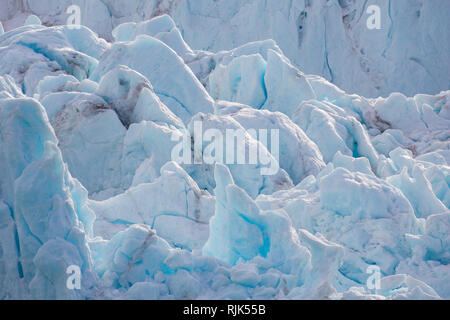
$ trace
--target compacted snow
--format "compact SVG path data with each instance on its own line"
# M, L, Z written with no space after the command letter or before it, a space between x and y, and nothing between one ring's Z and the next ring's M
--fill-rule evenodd
M92 1L89 8L100 8L101 2L113 20L90 20L91 26L103 26L100 33L110 41L105 41L87 27L43 26L65 9L64 0L55 12L43 12L37 1L28 0L26 7L14 7L14 1L1 13L9 32L0 28L0 299L427 299L450 298L450 91L406 97L402 92L375 99L347 93L325 79L319 65L328 46L346 46L338 40L341 32L362 32L355 16L363 10L355 1L306 1L308 16L300 19L304 1L266 1L266 9L256 0L234 12L218 0L211 9L202 1L186 1L191 7L160 0L160 12L153 7L154 19L112 26L141 10L142 1ZM328 61L343 70L330 74L334 82L372 97L396 89L406 93L448 90L448 42L435 43L437 68L410 66L393 76L379 79L373 73L362 74L351 66L354 60L328 56ZM230 132L242 132L242 149L236 144L237 159L258 149L258 160L244 164L232 163L216 156L213 161L195 162L211 152L207 132L224 137ZM246 33L228 35L219 27L224 20L239 31L243 15L249 28L263 30L266 23L279 35L287 30L283 23L305 24L305 33L292 34L301 46L287 38L258 41ZM387 40L384 57L394 65L409 58L397 55L405 35L391 30ZM313 40L329 26L337 10L348 12L345 30L336 24L334 43ZM422 16L448 13L448 4L416 1ZM423 35L422 42L435 42L432 24L420 23L413 28L432 36ZM396 29L395 17L403 17L398 0L389 2L391 22ZM40 16L26 16L25 26L11 28L28 9ZM273 13L270 19L257 19L254 8ZM208 37L198 36L199 25L211 24ZM250 132L268 132L269 143L264 143ZM79 286L71 286L72 270L79 270ZM173 156L181 145L189 155L180 160ZM390 69L391 65L367 58L375 66ZM379 90L366 77L380 81ZM405 86L405 72L412 73ZM206 134L198 140L197 129ZM293 15L286 23L283 14Z

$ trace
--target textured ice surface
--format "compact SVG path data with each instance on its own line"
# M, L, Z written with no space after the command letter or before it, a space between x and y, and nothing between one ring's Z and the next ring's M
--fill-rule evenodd
M154 36L169 45L184 59L192 55L185 42L195 49L212 51L229 50L253 41L274 39L292 63L305 73L320 75L347 91L369 97L387 96L392 92L401 92L410 96L419 93L435 94L448 89L449 82L448 75L450 56L450 43L440 40L450 38L448 14L450 5L447 1L402 0L396 1L383 0L373 3L369 1L319 0L315 1L305 0L282 1L276 0L248 0L244 6L240 0L188 0L184 1L162 0L68 0L48 1L44 6L41 0L23 0L9 1L3 0L0 16L6 31L22 25L31 14L39 16L44 25L64 25L69 17L66 9L71 5L79 5L83 24L108 40L131 40L138 35L143 34ZM380 29L368 29L367 24L372 17L367 11L374 3L380 7ZM175 23L163 16L152 22L144 21L164 14L171 15ZM115 27L125 22L119 29Z
M198 112L213 112L213 101L199 81L176 52L160 40L146 35L140 35L135 40L128 42L118 42L112 45L110 50L105 53L92 75L90 79L94 81L99 81L105 74L118 65L125 65L139 72L150 80L155 90L155 92L166 105L178 116L186 123L194 115ZM143 52L154 57L151 59L142 59ZM166 74L161 78L159 74Z
M432 55L439 68L402 56L402 64L423 64L423 69L414 67L415 82L396 69L400 48L411 48L410 55L435 39L437 18L428 23L430 14L442 15L447 5L423 3L404 13L401 1L391 2L389 20L393 27L389 34L378 33L384 44L382 58L369 57L370 67L391 68L389 74L379 68L362 75L353 56L370 55L368 34L362 29L364 6L348 1L292 1L289 9L287 1L252 1L241 7L234 1L217 1L206 7L206 1L185 1L172 6L166 1L79 1L89 18L86 24L110 40L116 41L106 43L88 28L45 27L61 21L65 0L58 9L39 6L41 2L28 0L25 7L13 2L0 12L8 31L0 35L0 298L73 299L450 299L450 91L437 92L448 87L446 42ZM256 147L275 169L271 176L262 174L263 161L248 164L228 163L217 158L213 163L177 163L172 155L184 136L193 161L210 153L207 138L199 142L195 133L199 122L202 134L210 130L224 136L229 129L244 131L243 154ZM396 21L414 15L420 22L410 28L429 34L414 48ZM395 92L386 98L370 99L343 91L320 75L370 96L393 90L433 93L410 96ZM259 129L279 130L278 150L250 133ZM71 290L67 285L68 267L80 267L81 290ZM142 5L158 17L142 22L128 23L129 16L135 18ZM360 40L358 51L341 60L348 50L346 37ZM42 24L34 17L27 18L27 25L12 29L22 19L21 10L39 15ZM380 270L378 288L369 285L372 271ZM230 33L227 24L255 32ZM366 77L379 81L376 88ZM329 65L323 71L324 54Z
M63 161L61 151L56 145L57 141L44 109L37 101L27 98L1 100L1 181L2 207L1 249L2 283L0 294L4 298L15 298L22 297L60 299L80 298L93 286L95 277L93 273L91 256L87 241L88 234L92 235L92 224L95 218L94 213L86 206L87 192L78 182L71 177ZM69 291L66 287L66 268L73 264L79 265L83 275L83 289L79 291Z

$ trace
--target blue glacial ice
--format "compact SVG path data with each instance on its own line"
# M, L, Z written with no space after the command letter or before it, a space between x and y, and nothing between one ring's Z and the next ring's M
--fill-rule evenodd
M435 94L448 89L448 63L450 56L450 43L440 40L450 38L448 15L450 4L446 1L401 0L397 1L375 1L380 8L380 29L370 30L367 25L370 15L367 11L372 3L368 1L330 0L294 0L290 1L268 0L248 0L244 6L239 0L189 0L183 1L163 0L59 0L43 5L41 0L16 0L4 5L0 13L0 18L6 31L22 26L30 15L38 16L45 25L65 25L69 15L66 10L71 4L79 5L83 24L107 40L130 40L141 34L149 34L168 44L184 59L193 55L191 51L202 50L214 52L236 48L255 41L273 39L293 64L303 72L322 76L346 91L369 97L387 96L392 92L401 92L409 96L419 93ZM161 17L152 22L147 21L157 16ZM161 16L170 15L174 21Z
M239 8L234 1L217 1L209 8L204 1L189 2L191 18L183 1L177 8L164 7L167 1L145 2L157 15L141 22L128 22L126 16L135 18L142 1L91 1L86 10L99 14L95 19L90 12L88 26L111 41L105 41L87 27L45 26L61 22L60 11L43 12L36 1L29 0L25 12L13 6L0 14L7 27L4 33L0 23L0 299L447 299L450 295L450 91L434 92L426 85L421 95L414 90L433 76L438 91L449 88L441 69L415 75L421 80L406 87L398 82L405 74L392 78L376 78L381 69L364 74L355 71L351 58L339 67L336 53L349 51L342 34L362 32L359 56L370 40L355 17L364 10L352 1L311 2L291 1L292 9L280 1L252 2ZM243 149L233 149L238 159L256 148L262 158L247 164L230 163L214 154L212 163L194 161L212 154L207 133L224 137L229 130L242 132ZM399 30L388 35L379 33L386 59L395 64L399 46L405 43ZM434 8L427 2L416 8L423 17L413 30L433 33L433 24L425 23L430 15L448 8L443 3ZM217 26L227 20L266 31L238 35L233 39ZM262 143L252 131L278 129L279 143ZM81 286L75 290L67 285L68 268L75 266L80 270ZM261 40L280 30L295 28L302 24L302 32L274 40ZM375 289L369 285L370 269L379 272L379 284ZM212 25L207 36L194 37L204 23ZM328 31L337 15L340 19L345 11L345 24ZM328 75L324 74L322 57L330 48ZM388 86L403 91L384 97L372 98L386 92ZM392 7L391 24L405 16ZM15 25L24 14L33 12L23 27ZM270 19L258 19L255 12L274 12ZM174 150L189 154L180 161L174 160ZM274 166L270 175L262 174L267 162ZM356 82L355 90L370 97L345 92ZM325 32L325 43L310 40ZM326 19L309 19L322 10ZM365 85L367 77L381 86ZM442 53L435 53L439 62L450 50ZM101 25L101 18L108 13L110 17ZM226 141L214 140L220 148ZM424 64L418 59L405 63ZM368 60L371 65L385 60ZM308 42L316 45L307 52Z

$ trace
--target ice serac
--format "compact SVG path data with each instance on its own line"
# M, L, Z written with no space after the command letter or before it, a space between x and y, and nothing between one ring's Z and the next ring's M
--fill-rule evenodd
M135 39L138 35L145 34L150 36L154 36L158 34L163 33L169 32L176 27L175 23L170 16L166 15L162 15L140 23L125 23L120 25L114 29L112 33L116 41L130 41Z
M97 273L101 278L101 282L103 286L117 288L124 287L128 287L135 282L144 282L148 277L152 277L162 268L165 258L169 255L170 249L168 243L156 236L155 232L151 230L148 226L140 225L133 225L123 231L119 232L109 241L91 242L91 246L96 254L94 260L94 266ZM158 296L160 295L158 289ZM141 263L136 262L141 261Z
M412 257L400 262L396 272L407 274L423 281L433 288L443 299L448 299L450 292L446 284L450 278L450 271L448 267L449 255L449 250L447 249L449 237L448 238L450 212L432 215L426 218L425 231L422 235L408 235L407 239L412 249Z
M216 56L213 60L218 62L213 70L209 75L208 89L213 98L220 100L224 100L246 104L256 109L264 108L273 111L281 111L290 117L302 101L308 100L316 98L316 95L308 80L303 73L293 66L283 54L274 50L269 47L263 49L265 60L260 53L246 54L237 50L233 53L238 55L228 62L226 58L219 59ZM249 47L246 49L252 51L256 48Z
M339 106L340 102L333 100L333 102L327 101L310 100L304 102L299 105L292 117L294 122L316 143L324 157L325 162L332 160L336 153L340 152L345 155L350 155L356 158L361 157L365 157L369 160L372 167L376 168L379 160L379 156L372 144L366 128L357 119L361 117L357 114L363 110L352 111L344 102L344 107Z
M154 37L162 41L170 47L185 61L189 61L196 58L196 53L188 46L172 18L167 13L146 21L138 23L131 22L122 24L115 28L112 33L116 41L131 41L140 35L146 35Z
M200 113L193 117L187 128L188 132L184 133L184 140L177 143L177 147L172 153L189 173L202 189L205 189L212 193L215 186L214 173L214 163L224 163L229 167L237 185L245 190L253 199L259 194L269 194L279 190L291 188L293 184L291 179L284 169L280 168L278 160L268 149L262 140L252 136L243 126L229 115L217 115ZM192 148L190 157L184 161Z
M113 44L111 48L106 52L100 61L98 66L90 78L95 81L100 81L98 80L117 65L125 65L134 70L144 75L151 83L156 93L164 104L166 104L173 113L182 119L184 123L188 123L192 116L199 112L213 112L213 101L201 84L184 62L172 49L158 39L144 35L140 35L135 40L128 42L120 42ZM146 55L151 55L153 59L142 59ZM160 74L167 75L161 78Z
M91 193L96 193L106 189L120 189L121 185L120 164L126 131L113 109L100 97L93 94L74 92L59 92L47 95L42 101L48 113L51 122L59 141L59 145L72 174L79 179ZM82 145L88 156L80 156L79 150Z
M233 60L226 66L219 64L209 76L209 91L214 99L219 100L224 100L246 104L256 109L260 109L266 99L266 89L263 81L266 68L266 61L257 53L256 55L242 56Z
M280 111L291 117L292 114L302 101L314 99L316 96L310 84L304 75L297 69L291 65L287 59L278 53L272 50L268 50L267 67L264 79L265 85L267 92L267 99L263 107L264 108L273 111Z
M449 173L449 168L445 156L446 152L442 150L424 154L415 158L410 150L399 147L389 153L389 157L385 162L385 167L380 170L383 174L387 176L387 180L401 189L403 193L407 196L416 211L416 215L425 217L433 213L437 213L443 210L448 210L449 204L449 189L447 181ZM422 196L415 198L419 192Z
M100 235L106 239L110 239L116 233L133 224L145 224L150 226L173 246L179 247L191 250L201 248L208 237L208 222L214 211L214 199L205 191L200 190L197 185L181 167L172 161L161 167L161 176L152 182L143 182L121 194L101 202L91 201L89 205L96 214L95 228L96 234Z
M47 76L40 80L36 89L36 95L41 101L47 94L54 93L60 91L78 91L77 84L80 82L72 75L61 74L59 75L51 75Z
M46 110L59 141L59 145L73 175L83 183L92 195L97 194L100 199L121 193L131 185L135 172L146 159L152 157L152 165L157 173L165 162L170 161L170 152L174 143L170 141L172 134L184 126L181 120L174 115L159 99L154 93L151 85L145 77L124 66L118 66L106 75L99 84L87 79L80 82L72 76L64 75L46 77L39 82L38 95ZM89 151L89 156L80 156L78 151L81 147ZM151 136L159 139L145 139Z
M361 222L352 228L346 227L340 232L338 238L331 237L330 239L342 244L347 248L351 248L360 253L363 260L369 263L373 263L380 267L384 274L389 275L395 273L395 267L402 259L408 255L408 247L403 244L406 233L415 233L420 232L420 225L415 216L411 205L399 190L372 176L359 173L350 173L347 169L337 168L328 175L324 176L319 182L321 205L322 209L333 212L337 220L355 219ZM360 240L354 242L351 238Z
M203 249L204 253L216 257L233 265L241 261L249 261L258 256L267 258L268 263L289 274L293 275L295 281L301 282L302 272L309 267L310 255L307 249L300 244L297 234L292 228L289 217L283 211L277 212L261 212L254 201L249 197L245 191L235 185L229 169L220 163L215 166L216 188L216 212L210 223L210 235Z
M257 131L262 130L267 133L268 138L266 144L267 149L271 151L276 149L274 144L278 144L278 155L274 155L279 162L280 167L288 173L294 184L298 183L309 175L316 175L325 165L322 159L322 156L318 148L300 128L285 115L279 112L271 112L267 110L257 110L248 107L218 102L216 108L218 113L222 115L229 115L238 122L247 130L256 130L260 139L262 135ZM272 130L278 130L279 134L278 140L272 141L270 137Z
M362 287L353 287L342 294L342 298L348 300L360 300L368 298L372 300L383 300L387 299L392 300L441 300L441 299L437 292L427 284L408 275L402 274L388 276L380 279L380 288L371 292Z
M30 25L19 28L0 37L0 57L5 62L0 69L1 74L9 74L15 79L16 83L22 87L23 91L31 96L36 92L36 86L45 76L66 73L73 75L80 81L88 77L93 71L97 65L97 59L108 46L106 42L97 38L91 31L84 27L77 29L71 29L64 27L47 28L35 25Z
M425 176L424 170L419 166L414 166L412 173L412 177L409 177L407 168L404 167L400 174L389 177L388 180L391 184L399 188L408 199L413 206L418 217L425 218L433 214L444 213L448 210L433 192L431 184Z
M120 165L120 169L123 175L124 187L125 191L129 185L136 185L140 182L153 182L154 178L157 178L161 168L168 162L172 160L171 156L176 144L172 137L182 135L181 131L176 128L165 123L160 123L152 121L141 121L140 123L132 124L126 134L122 151L122 161Z
M211 255L234 265L231 275L232 279L248 286L253 286L258 282L264 286L270 286L270 271L279 272L284 283L284 291L287 298L298 298L313 297L319 299L330 298L337 292L335 288L338 270L342 263L344 251L342 246L328 241L321 235L315 236L305 230L296 230L287 214L283 209L263 210L241 189L234 184L233 179L227 167L218 163L215 168L216 186L216 212L210 223L210 232L208 240L203 249L204 254ZM258 278L258 269L267 271L261 273Z
M233 60L237 59L234 69L240 68L239 58L242 56L252 56L259 55L266 62L269 49L279 53L282 54L282 51L274 41L270 39L247 43L241 46L228 50L215 53L206 51L193 51L196 53L196 57L185 62L191 69L204 86L208 88L209 84L209 77L218 65L224 70L232 70L227 67ZM263 75L264 71L262 68L262 61L260 61L258 70L249 70L250 74L245 76L255 80L254 86L255 85L259 86L258 82L260 82L261 87L264 87L263 80L256 80L257 77ZM256 57L252 57L254 59L261 60ZM243 58L248 60L250 58ZM230 83L226 85L233 85ZM221 85L225 85L222 82Z
M450 122L447 114L450 104L448 103L449 95L449 91L444 91L435 96L421 95L420 94L413 97L407 97L398 93L394 93L385 99L376 99L373 106L378 122L384 123L385 129L401 130L399 131L389 131L389 136L382 138L378 138L381 143L385 144L384 148L389 148L385 151L391 151L398 147L411 150L414 156L417 156L441 150L449 150L449 132Z
M346 277L338 288L343 284L348 288L358 283L363 283L367 277L366 270L369 265L376 264L384 275L391 275L395 273L396 267L402 260L410 258L410 248L406 241L408 233L417 235L423 233L423 224L415 217L413 208L405 196L399 190L371 174L367 174L360 172L351 172L345 168L339 167L335 169L331 162L317 177L310 177L304 180L294 188L286 192L278 192L271 195L262 195L257 198L256 202L261 209L268 210L284 209L292 220L294 227L305 229L313 234L320 233L329 241L341 245L346 253L339 268L339 272Z
M69 299L88 297L95 283L90 252L88 248L86 230L92 229L93 212L84 207L83 190L70 175L63 161L61 152L56 145L57 141L44 109L37 101L27 98L0 100L1 171L8 174L1 175L0 196L3 200L1 208L2 217L1 240L1 247L8 260L0 259L2 267L7 269L0 292L2 298ZM83 287L81 291L69 290L66 284L66 269L72 265L77 265L81 271Z
M124 66L117 66L102 77L96 93L112 106L118 115L123 125L128 128L132 123L138 123L144 120L165 123L180 128L184 126L181 120L170 111L160 100L156 95L150 82L141 74Z

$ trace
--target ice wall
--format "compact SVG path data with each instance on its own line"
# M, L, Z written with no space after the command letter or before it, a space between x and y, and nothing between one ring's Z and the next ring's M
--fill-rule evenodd
M450 209L450 90L434 95L419 94L409 97L397 92L386 98L370 99L344 91L321 77L300 71L273 40L251 42L227 51L216 52L191 50L172 18L165 15L141 23L120 25L113 33L122 41L107 43L86 27L72 29L67 26L47 27L32 17L26 25L0 35L0 298L75 299L433 299L450 298ZM243 131L243 149L232 149L239 157L256 147L275 169L271 174L262 174L263 161L243 164L216 158L210 163L189 161L204 160L211 148L204 136L211 130L220 138L229 131ZM264 145L250 130L278 130L279 139ZM190 155L185 163L172 157L179 141L185 140ZM80 291L67 285L68 272L73 266L80 268ZM374 270L380 278L376 289L368 284ZM194 134L200 122L202 139Z
M330 1L320 0L315 1L305 0L284 1L272 0L231 1L189 0L185 1L169 0L83 0L71 1L67 0L53 1L29 0L12 1L2 0L0 18L7 30L22 25L29 14L36 14L46 26L65 24L69 15L66 11L71 4L79 5L81 9L82 23L108 40L112 40L112 30L121 23L142 21L165 13L172 16L186 41L193 48L211 51L228 50L251 41L274 39L292 63L306 73L320 75L348 92L355 93L368 97L386 96L392 92L401 92L407 95L419 93L435 94L449 87L448 65L450 48L448 42L441 40L450 38L448 16L450 9L449 3L445 1L433 1L405 0L397 1L379 0L375 1L335 0ZM372 4L380 7L380 29L369 29L367 25L374 11L367 11ZM131 25L127 25L128 31L135 28Z

